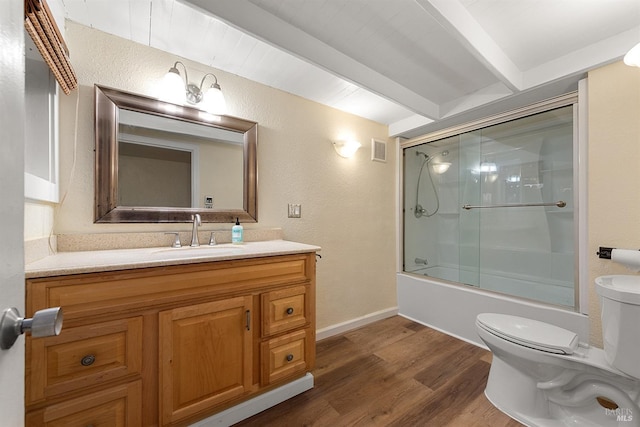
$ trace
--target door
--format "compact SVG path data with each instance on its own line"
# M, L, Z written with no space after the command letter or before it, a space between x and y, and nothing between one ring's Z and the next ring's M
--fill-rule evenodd
M0 170L0 234L1 238L0 251L0 313L10 307L15 307L24 315L24 231L24 111L24 47L23 0L12 0L0 2L0 53L0 95ZM24 424L24 337L20 337L11 349L0 351L0 412L3 425L20 426Z

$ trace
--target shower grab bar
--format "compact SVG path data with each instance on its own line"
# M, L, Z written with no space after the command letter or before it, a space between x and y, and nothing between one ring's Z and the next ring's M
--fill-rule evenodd
M552 206L556 206L560 208L566 207L567 203L561 200L557 202L541 203L535 203L529 204L525 203L521 204L512 204L492 205L476 206L467 204L462 206L462 208L468 210L472 209L485 208L490 208L513 207L531 207Z

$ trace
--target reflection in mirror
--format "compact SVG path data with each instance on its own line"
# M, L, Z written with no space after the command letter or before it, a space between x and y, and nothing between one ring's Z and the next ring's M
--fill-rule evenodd
M188 122L173 120L123 109L120 113L118 135L118 206L162 206L196 208L241 209L243 205L243 163L244 133L214 128Z
M256 163L257 123L226 116L214 116L189 107L183 107L136 95L96 86L96 222L188 222L194 213L200 213L203 221L214 222L233 222L237 216L245 222L257 221L257 202L256 198L257 176Z

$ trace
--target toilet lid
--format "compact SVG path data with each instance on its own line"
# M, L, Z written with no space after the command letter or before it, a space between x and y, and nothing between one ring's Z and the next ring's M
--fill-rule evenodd
M578 346L579 340L578 336L574 333L565 329L539 321L515 316L493 313L483 313L477 316L477 324L488 332L514 343L547 352L559 354L572 354Z

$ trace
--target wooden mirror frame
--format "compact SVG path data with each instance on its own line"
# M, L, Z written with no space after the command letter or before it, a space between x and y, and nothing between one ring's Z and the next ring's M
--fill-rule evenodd
M206 121L202 119L203 111L191 107L176 105L140 95L101 86L95 84L95 214L94 223L156 223L191 222L193 214L199 213L203 222L215 222L234 223L237 217L243 222L257 222L257 123L229 116L209 116L216 120ZM244 133L243 166L243 209L213 209L191 208L117 206L118 194L118 124L120 108L195 123L202 125Z

